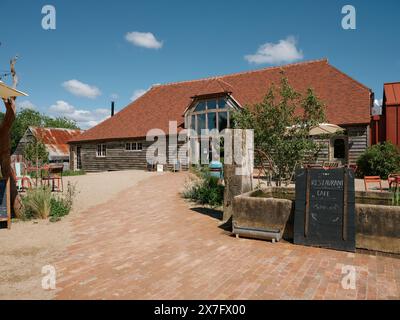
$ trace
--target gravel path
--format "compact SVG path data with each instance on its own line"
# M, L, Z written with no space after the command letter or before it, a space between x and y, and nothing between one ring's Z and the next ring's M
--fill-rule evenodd
M43 290L41 286L42 276L42 267L53 262L65 249L71 242L71 220L91 207L108 201L119 193L131 188L140 182L156 174L143 171L120 171L116 172L93 173L82 176L64 177L64 184L65 190L68 182L75 184L77 192L73 211L70 215L55 223L43 220L24 222L19 221L12 224L11 230L0 229L0 299L52 299L55 292Z

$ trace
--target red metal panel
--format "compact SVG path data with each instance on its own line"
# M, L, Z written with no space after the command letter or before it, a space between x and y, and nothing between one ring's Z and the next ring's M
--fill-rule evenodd
M396 121L396 145L400 147L400 105L396 107L396 116L397 114Z
M400 82L396 82L398 83L388 83L384 84L384 92L386 99L386 105L400 105Z
M390 141L395 144L400 146L400 140L399 142L400 133L399 122L400 124L399 107L397 106L390 106L386 105L386 141Z
M45 144L49 151L51 151L61 156L64 155L64 156L69 155L69 148L68 141L75 137L76 137L83 132L80 130L76 130L56 128L29 127L32 132L38 140Z

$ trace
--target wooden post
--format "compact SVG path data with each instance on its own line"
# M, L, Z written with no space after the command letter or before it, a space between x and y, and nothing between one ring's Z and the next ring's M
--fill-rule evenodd
M342 225L342 237L345 242L347 239L347 228L348 220L347 222L348 216L348 177L347 170L349 169L343 168L343 215L342 220L343 218Z
M8 216L7 222L7 226L9 230L11 227L11 193L10 182L10 178L7 179L6 188L7 206L7 218Z
M304 224L304 237L308 237L309 219L310 199L311 177L310 174L310 170L308 167L306 170L306 203L305 207Z
M251 191L253 188L252 178L253 180L254 139L253 132L249 130L241 130L233 131L231 128L226 130L232 130L230 135L226 135L224 143L229 147L224 149L227 155L230 152L232 163L228 165L225 161L224 168L224 180L225 184L224 195L224 208L223 221L226 222L231 219L233 212L233 201L234 197L243 193Z
M2 179L0 184L4 185L4 195L5 197L6 198L2 197L1 202L2 207L4 210L4 204L6 205L5 211L0 218L1 223L2 222L6 222L7 224L7 228L10 229L11 227L11 193L10 195L11 189L10 182L10 178L6 178L8 179ZM4 198L5 199L5 204L3 201L4 201ZM6 213L6 216L3 214Z

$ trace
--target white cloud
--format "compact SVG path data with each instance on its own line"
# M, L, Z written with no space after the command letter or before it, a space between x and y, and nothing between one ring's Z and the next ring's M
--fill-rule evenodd
M372 115L381 115L382 111L382 107L383 101L382 99L375 99L374 101L374 105L372 109Z
M130 99L132 101L134 101L146 93L149 90L140 89L138 89L134 91L133 94Z
M35 110L38 108L32 102L28 100L24 100L20 102L17 99L17 106L18 110L24 110L26 109Z
M296 47L297 43L296 39L292 36L288 36L285 40L280 40L277 44L271 43L266 43L260 46L255 54L247 55L244 57L249 63L260 64L273 64L288 63L303 59L303 52Z
M381 107L383 103L383 99L375 99L374 102L374 106L377 107Z
M96 125L106 119L110 116L110 110L103 108L96 109L94 110L78 109L74 106L62 100L58 100L55 104L51 105L49 108L50 113L55 117L60 116L65 117L68 119L76 121L79 127L83 129L86 129Z
M95 111L97 114L101 114L106 115L110 114L111 111L109 109L103 108L98 108L100 109L96 109Z
M57 113L66 114L73 113L75 109L75 107L62 100L58 100L56 103L56 104L50 106L49 110L52 112Z
M159 49L163 46L163 42L156 39L156 37L150 32L139 32L135 31L133 32L129 32L125 35L125 39L129 42L137 46L138 46L151 49Z
M83 83L78 80L74 79L66 81L61 85L66 89L66 90L74 95L82 97L85 97L93 99L101 95L101 91L96 87L88 84Z

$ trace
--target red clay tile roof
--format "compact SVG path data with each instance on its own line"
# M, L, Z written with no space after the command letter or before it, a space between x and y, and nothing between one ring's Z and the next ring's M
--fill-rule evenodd
M145 137L148 131L153 128L161 129L168 133L168 121L176 120L180 126L184 121L183 114L186 108L192 100L191 97L202 94L208 93L231 92L233 97L243 106L250 105L261 102L272 83L279 84L283 70L291 85L298 91L305 92L307 88L312 87L318 96L326 105L328 122L340 125L349 124L366 124L370 122L371 90L329 64L327 60L323 59L277 67L273 67L252 71L197 80L172 83L154 86L145 94L119 112L115 115L70 141L71 142L98 140L107 140L138 137Z
M83 131L79 130L66 129L58 128L54 128L32 127L28 127L36 139L42 142L46 147L51 156L69 156L69 148L68 141L79 136Z
M385 103L387 105L400 105L400 82L396 82L398 83L385 83L384 86L384 92L386 100Z

